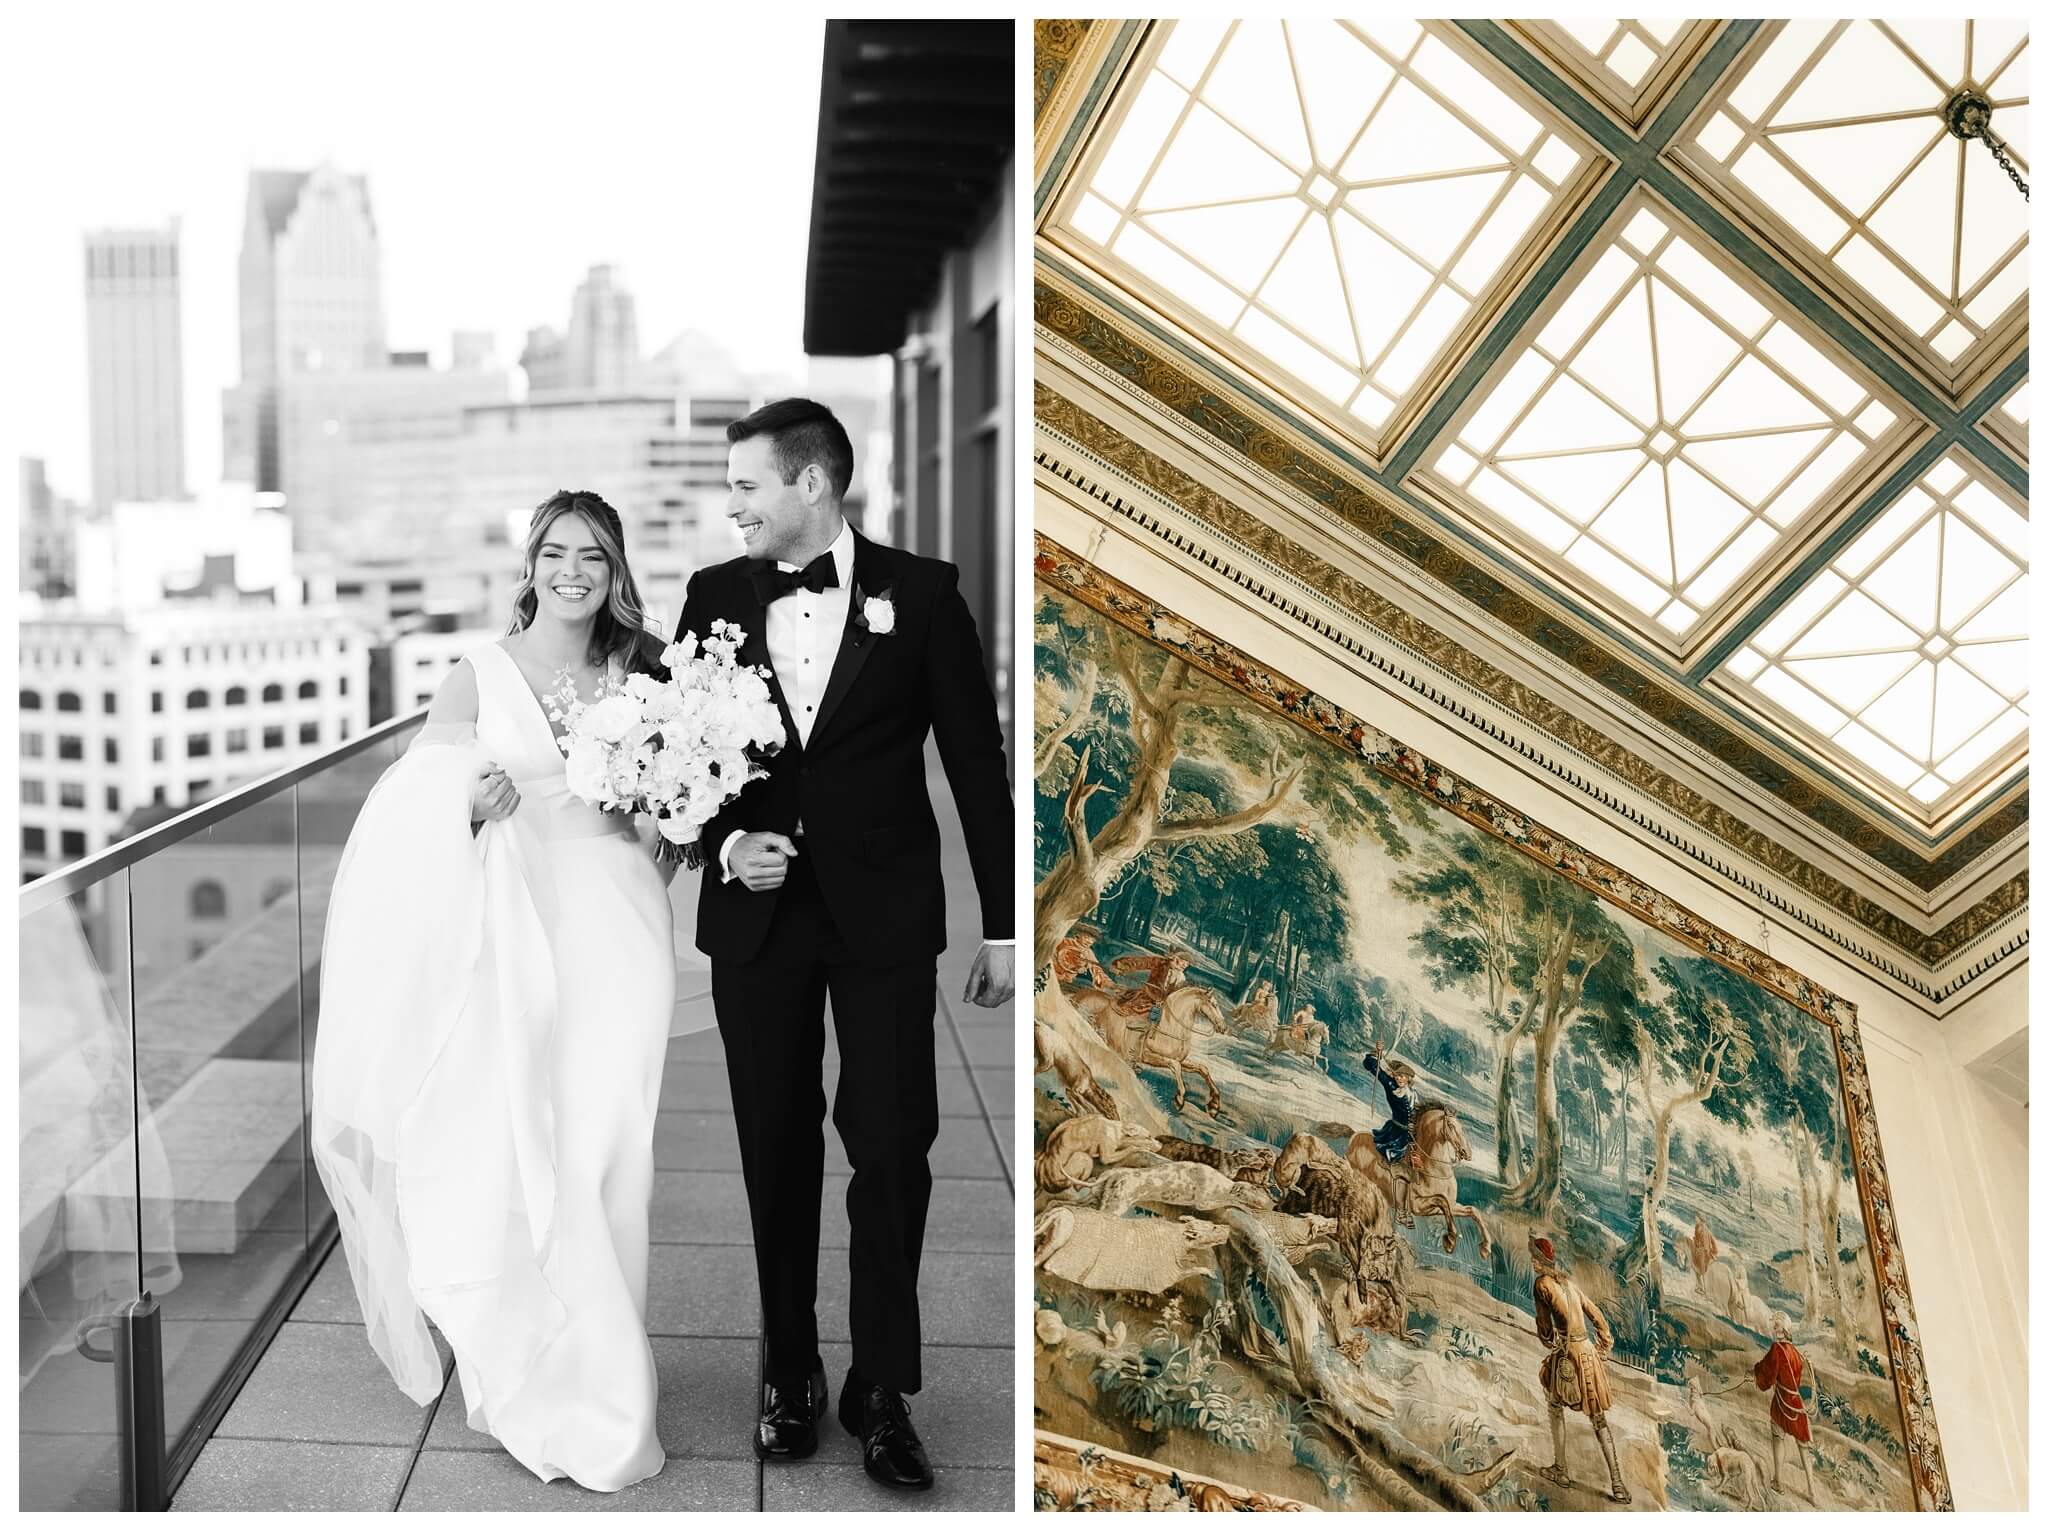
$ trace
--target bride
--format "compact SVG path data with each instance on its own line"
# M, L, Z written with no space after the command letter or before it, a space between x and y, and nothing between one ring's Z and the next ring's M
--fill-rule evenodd
M645 1329L653 1133L674 992L673 922L665 876L628 821L570 796L549 707L567 690L590 702L602 677L658 668L659 641L646 632L617 513L594 493L558 492L531 519L509 635L475 650L445 679L419 736L370 793L336 871L323 950L321 1012L312 1076L314 1156L333 1203L370 1343L406 1394L423 1404L442 1392L443 1372L429 1320L452 1348L470 1428L489 1433L534 1474L610 1492L659 1473L666 1460L655 1430L656 1375Z

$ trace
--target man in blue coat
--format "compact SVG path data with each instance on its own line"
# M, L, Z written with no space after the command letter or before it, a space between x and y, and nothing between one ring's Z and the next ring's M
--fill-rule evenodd
M1416 1101L1411 1089L1414 1073L1412 1066L1398 1059L1388 1065L1382 1065L1376 1044L1365 1058L1366 1069L1382 1084L1388 1101L1389 1118L1372 1133L1376 1148L1387 1163L1394 1164L1403 1159L1413 1144L1412 1130Z

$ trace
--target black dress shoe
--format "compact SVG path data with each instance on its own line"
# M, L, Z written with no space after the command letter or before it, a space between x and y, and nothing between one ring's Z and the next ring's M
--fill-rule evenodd
M760 1413L754 1443L754 1452L761 1460L795 1460L810 1457L818 1448L818 1424L827 1407L827 1386L822 1368L817 1369L799 1386L781 1386L764 1378Z
M840 1399L839 1416L845 1428L860 1439L862 1464L869 1478L892 1487L919 1490L929 1489L935 1480L924 1447L910 1421L908 1405L900 1394L879 1385L858 1384L851 1378Z

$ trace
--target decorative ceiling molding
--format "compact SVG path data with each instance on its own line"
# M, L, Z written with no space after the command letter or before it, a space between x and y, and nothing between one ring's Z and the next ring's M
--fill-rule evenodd
M1940 888L2026 823L2026 795L1996 794L1974 819L1950 832L1930 855L1830 782L1820 768L1802 773L1756 741L1736 713L1708 710L1712 699L1679 681L1663 680L1503 579L1504 565L1483 566L1426 527L1382 487L1340 471L1299 437L1225 399L1140 338L1041 263L1033 297L1037 324L1046 334L1121 377L1165 410L1272 476L1378 546L1411 564L1505 629L1591 678L1626 706L1674 732L1843 844L1863 853L1923 893Z

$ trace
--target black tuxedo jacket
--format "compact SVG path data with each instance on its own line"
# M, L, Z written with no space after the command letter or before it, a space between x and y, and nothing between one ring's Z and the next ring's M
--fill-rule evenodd
M938 829L925 783L924 739L933 733L958 808L981 905L984 938L1012 936L1013 809L999 722L971 615L959 592L956 566L874 543L856 532L852 579L858 598L887 594L895 608L895 630L881 635L863 627L861 598L849 600L848 620L808 744L801 741L767 654L765 612L749 576L774 562L744 557L692 575L677 631L706 635L713 620L729 620L745 630L739 661L768 668L787 737L764 779L751 783L704 827L705 859L696 944L713 959L745 963L762 944L779 895L724 880L718 851L734 830L789 832L802 821L803 848L831 916L851 947L882 966L936 954L946 946Z

